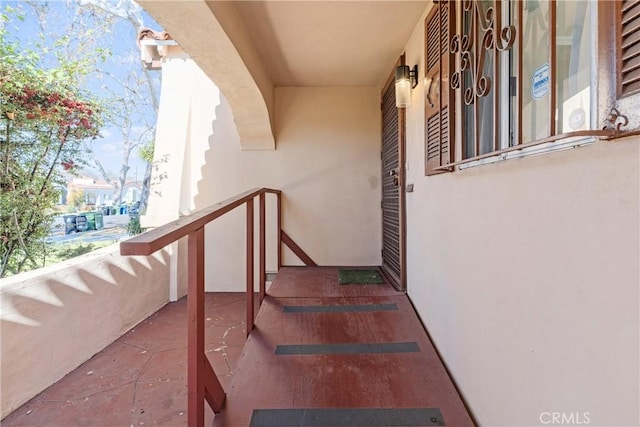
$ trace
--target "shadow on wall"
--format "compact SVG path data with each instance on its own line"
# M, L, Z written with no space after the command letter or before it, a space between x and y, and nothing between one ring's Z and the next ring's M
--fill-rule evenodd
M316 151L310 153L311 146L295 142L295 138L278 138L277 143L277 150L242 150L230 106L221 93L219 105L215 109L215 119L211 123L211 133L209 137L209 149L204 153L205 162L201 169L201 180L197 183L198 191L194 199L196 211L255 187L269 187L279 189L284 192L293 190L306 191L311 184L325 183L327 178L350 168L362 161L362 151L351 151L345 147L340 151L331 151L334 147L328 143L326 147L316 147ZM355 176L358 185L375 192L379 191L379 176L374 174L363 176ZM287 114L292 101L285 97L282 103L283 116ZM316 155L331 159L322 163L313 161ZM296 168L291 165L296 162L308 164L309 168ZM280 135L283 124L278 122L276 135ZM354 186L353 182L344 182L345 187ZM344 129L349 129L351 125L347 122L343 125ZM332 202L332 198L328 198L320 203ZM377 145L374 150L375 156L379 156ZM322 188L332 193L333 188ZM329 134L326 139L332 139Z
M215 112L216 119L207 123L210 127L208 144L195 198L197 208L201 208L255 187L268 187L283 190L283 228L317 262L330 265L345 264L361 264L370 265L379 263L379 246L381 221L379 212L380 182L379 94L374 88L283 88L277 104L279 116L276 124L277 150L258 151L242 150L230 107L222 95ZM242 209L238 209L225 227L214 224L216 240L225 250L224 256L228 260L242 259L242 242L244 233ZM238 274L223 266L215 276L224 278L228 273L240 278ZM285 263L298 263L297 258L290 258L285 251ZM243 269L241 263L233 266L233 271ZM268 206L267 222L272 213ZM271 226L267 224L268 242Z
M255 187L270 186L265 177L256 176L256 170L247 170L240 158L256 155L263 157L266 163L274 151L242 151L230 106L221 93L220 100L211 115L215 118L201 124L207 127L207 143L203 153L203 163L200 170L200 175L193 201L196 210L202 209ZM205 273L206 291L222 291L243 292L245 285L245 217L246 207L243 205L217 219L208 225L205 247L207 262ZM276 218L275 214L276 198L272 195L266 196L267 219L267 271L276 271ZM259 214L258 198L254 202L255 233L256 244L258 237L257 233ZM256 178L265 178L264 182L255 183ZM185 262L181 256L181 265Z
M214 120L210 121L207 149L204 153L204 162L201 168L201 178L197 185L197 194L194 198L195 209L201 209L222 201L253 187L245 184L247 172L237 163L238 153L241 152L240 140L230 107L224 96L220 92L220 103L215 107ZM207 291L244 291L245 283L245 217L246 207L243 205L224 215L208 225L205 247L207 262L205 273ZM257 200L254 201L254 215L257 220L259 214Z
M2 309L0 313L1 343L1 378L2 390L0 419L4 417L90 358L168 302L169 292L169 256L164 250L148 257L123 257L119 255L119 246L115 245L68 262L5 279L0 286Z
M243 170L237 162L238 152L242 151L239 137L231 109L224 95L220 92L219 102L215 109L214 118L210 123L210 131L207 149L203 154L204 162L201 168L201 179L197 184L197 194L194 199L196 209L201 209L224 200L250 188L244 188L238 192L237 188L244 186L243 181L248 172ZM225 182L219 182L222 178ZM224 171L221 176L220 171Z
M295 78L288 61L284 53L284 49L281 41L274 30L279 24L275 22L265 3L251 2L251 4L246 4L243 2L238 2L234 5L241 10L244 15L251 15L251 22L259 28L249 32L250 35L259 34L263 40L254 40L254 44L261 47L257 50L265 64L269 63L276 67L272 75L277 76L277 80L273 82L275 86L296 86L301 85L301 82Z

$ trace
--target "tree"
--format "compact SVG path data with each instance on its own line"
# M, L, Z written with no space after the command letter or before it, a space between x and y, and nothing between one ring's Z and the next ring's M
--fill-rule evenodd
M30 8L37 17L42 34L46 34L48 39L64 38L68 41L63 47L68 58L80 58L94 51L102 53L104 61L101 67L94 67L92 88L100 90L102 99L108 100L109 106L105 116L105 126L111 133L119 136L120 167L117 173L105 167L104 156L100 149L100 139L90 146L90 151L93 155L90 164L116 191L115 203L121 202L125 185L130 175L131 156L139 145L151 139L155 131L155 121L158 109L159 75L154 79L147 69L141 66L135 40L138 30L144 26L142 8L132 0L76 0L67 2L67 8L52 7L46 2L30 2ZM146 206L146 196L150 183L151 165L147 162L143 185L142 207ZM136 61L134 67L129 63L132 58ZM113 49L117 49L117 54L112 54Z
M140 149L145 144L153 144L152 138L155 131L155 121L159 107L158 94L159 88L147 69L139 65L128 72L127 76L117 76L104 70L100 72L101 78L109 79L117 85L110 91L117 107L110 121L116 124L122 138L122 160L116 187L118 191L116 198L116 203L121 201L129 170L130 157L135 149ZM136 33L144 27L141 7L134 0L77 0L81 6L96 11L100 10L112 19L126 23L128 27ZM150 190L153 158L140 157L147 162L143 179L140 211L145 212ZM97 169L108 183L114 181L96 156L94 161ZM150 114L140 114L141 112L154 113Z
M120 203L123 199L124 189L130 168L129 163L131 154L140 147L147 141L149 141L154 131L154 126L147 123L141 120L134 121L134 110L140 106L139 102L130 102L131 97L135 95L135 91L128 86L126 94L128 99L122 98L115 101L121 108L115 109L110 121L118 124L118 129L122 139L121 164L116 187L117 191L115 199L115 203ZM96 158L96 163L104 173L104 169Z
M48 233L53 203L58 200L59 188L63 186L62 172L78 174L86 167L96 168L109 183L117 182L115 188L122 190L127 180L131 154L144 143L152 142L158 106L159 76L153 77L139 63L139 53L135 45L135 35L142 24L141 8L132 0L68 0L64 2L45 2L26 0L22 2L11 2L0 11L0 183L0 277L40 266L46 247L44 240ZM101 136L99 130L108 128L111 134L118 133L121 138L121 166L118 180L103 167L104 151L93 149ZM148 160L142 193L147 195L150 181L151 164ZM13 40L7 31L9 21L14 32ZM23 16L27 18L23 27L19 26ZM34 39L34 26L40 30ZM141 210L147 204L143 195ZM119 54L114 56L110 51L115 48Z
M86 140L97 137L103 124L101 105L81 88L82 79L89 71L94 58L86 57L75 61L59 55L54 66L44 67L39 54L8 38L6 32L8 13L17 13L15 9L8 8L0 14L0 143L0 277L23 271L27 266L34 268L41 266L45 250L43 239L49 232L52 219L52 210L59 197L58 186L64 185L62 169L72 170L85 164L84 148Z
M78 189L70 192L68 196L67 202L68 206L74 210L79 210L84 202L85 198L84 190Z

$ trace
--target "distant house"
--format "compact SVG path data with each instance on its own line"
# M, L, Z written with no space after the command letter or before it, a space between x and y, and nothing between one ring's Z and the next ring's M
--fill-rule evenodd
M115 198L115 183L109 183L105 181L92 178L82 177L84 178L74 178L68 183L67 190L67 194L77 191L82 191L84 194L84 200L85 204L92 204L96 205L107 204L112 204Z
M135 202L140 200L142 187L140 183L132 181L127 181L124 186L124 190L122 200L131 203Z
M84 191L84 204L103 205L113 205L116 201L118 195L117 182L113 181L109 183L103 180L99 180L89 177L83 177L79 178L72 178L68 183L65 192L65 196L62 200L62 204L66 204L68 195L75 191ZM132 181L128 181L124 186L122 201L128 203L132 203L140 200L142 187L140 183Z

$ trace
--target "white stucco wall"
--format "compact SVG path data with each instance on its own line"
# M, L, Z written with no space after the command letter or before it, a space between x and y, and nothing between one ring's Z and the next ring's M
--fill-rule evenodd
M195 201L197 207L204 207L254 187L269 187L283 190L283 228L319 265L378 265L380 261L381 234L380 201L380 121L379 90L375 88L277 88L275 93L277 146L275 151L241 151L237 134L233 126L232 113L223 97L216 111L216 118L209 141L210 147L206 154L206 164ZM242 290L244 285L244 207L207 226L207 290ZM275 224L273 214L268 223L268 270L276 271ZM286 249L283 264L288 265L302 264L295 256ZM267 196L268 215L274 213L275 198Z
M162 250L150 257L120 257L118 245L114 245L56 265L0 280L0 343L0 395L1 419L74 369L167 303L169 299L168 270L168 255Z
M155 155L156 170L149 201L148 214L141 219L143 226L158 226L194 211L204 208L255 187L268 187L283 190L283 229L320 265L378 265L380 261L381 235L380 198L380 97L378 88L276 88L275 101L277 148L271 151L255 151L243 150L230 107L218 89L193 61L176 48L163 61L163 89L158 120ZM245 287L245 208L241 207L207 225L206 258L206 290L211 291L243 291ZM267 195L267 271L277 271L275 196ZM184 251L175 244L171 249L177 252L171 267L171 298L175 299L185 294L186 275ZM302 264L295 255L285 249L283 265ZM254 206L256 225L258 221L258 199Z
M236 112L235 118L242 140L242 145L247 149L274 149L274 136L272 130L273 95L273 84L250 41L245 26L238 19L233 2L209 2L205 0L193 0L177 4L170 1L140 0L139 4L159 22L202 67L208 74L226 93ZM189 85L190 81L185 81L185 86Z
M407 109L407 183L414 184L414 193L407 193L407 249L408 293L479 424L490 426L542 425L552 418L544 413L558 412L574 420L599 426L639 425L639 385L640 147L640 138L596 143L585 147L488 165L431 177L424 177L424 81L413 92L412 106ZM407 63L424 65L422 20L406 46Z
M140 218L144 227L154 227L165 224L202 207L196 206L195 198L198 194L198 186L202 181L202 176L206 161L205 154L210 148L210 138L214 131L214 125L235 131L235 124L232 117L226 116L218 120L216 111L221 101L220 91L191 58L177 46L170 46L166 57L162 58L162 86L154 145L154 168L147 212ZM234 142L238 142L237 131Z
M220 91L189 56L178 46L170 46L166 55L162 60L162 86L156 132L154 154L154 171L152 179L147 212L141 216L142 227L155 227L163 225L206 206L200 205L196 206L195 198L198 194L198 186L202 181L202 172L205 166L205 154L209 149L209 138L213 131L213 125L216 121L216 109L220 102ZM170 298L173 302L186 294L187 272L185 264L186 238L167 247L168 253L172 254L169 267ZM232 117L225 126L236 129Z

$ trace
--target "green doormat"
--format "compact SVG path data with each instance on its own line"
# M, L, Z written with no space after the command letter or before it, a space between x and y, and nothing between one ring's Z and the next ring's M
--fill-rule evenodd
M349 284L383 284L384 281L380 274L378 270L372 269L339 269L339 275L338 279L340 285Z

